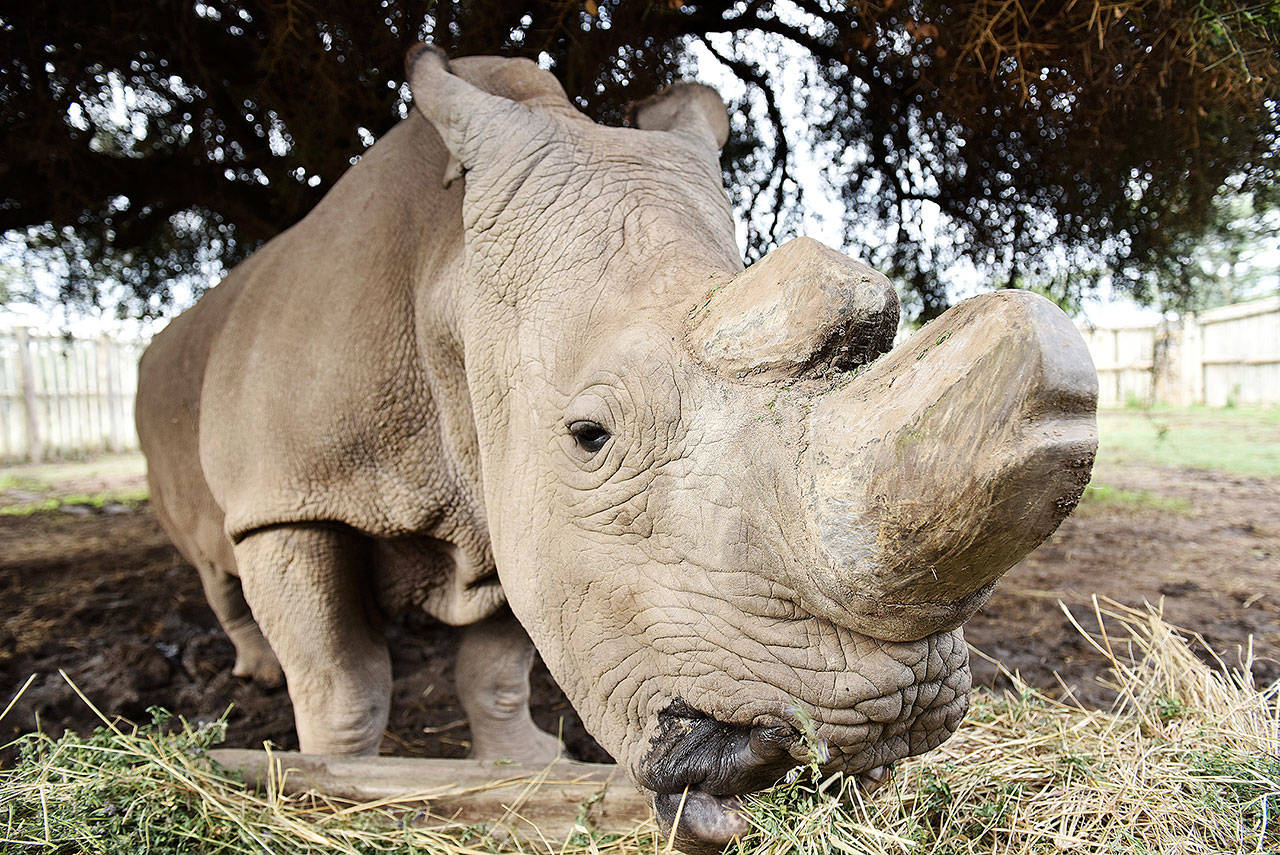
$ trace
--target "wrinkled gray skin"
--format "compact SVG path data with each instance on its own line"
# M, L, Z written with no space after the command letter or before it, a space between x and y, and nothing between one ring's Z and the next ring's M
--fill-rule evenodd
M525 60L444 58L425 46L409 57L416 111L374 146L303 221L268 244L156 338L142 362L137 416L156 508L167 531L200 572L210 602L237 648L236 673L270 683L286 676L304 752L375 753L387 718L391 677L383 617L414 607L464 627L458 690L473 724L475 756L546 760L560 747L527 716L530 639L594 735L654 797L668 826L684 801L678 841L687 850L715 849L744 829L732 796L769 785L808 751L796 737L797 707L807 712L830 751L829 765L879 782L892 762L941 744L961 720L971 679L959 625L985 598L996 577L1053 529L1078 498L1092 458L1092 383L1055 310L1036 297L991 295L896 361L886 356L850 383L848 371L889 348L898 303L884 278L812 242L793 242L743 274L717 159L729 127L722 102L705 86L678 85L637 108L634 128L598 127L574 110L553 78Z

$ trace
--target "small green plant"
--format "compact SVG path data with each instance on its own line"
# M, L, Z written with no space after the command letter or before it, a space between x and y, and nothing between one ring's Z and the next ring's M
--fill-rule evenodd
M1069 752L1063 752L1058 759L1058 769L1068 783L1073 781L1086 782L1094 773L1096 762L1091 756Z
M1170 695L1162 695L1155 700L1155 706L1161 720L1166 722L1180 717L1186 713L1186 707L1182 700L1176 696Z
M1107 509L1116 509L1130 511L1155 511L1186 514L1191 511L1190 503L1185 498L1163 496L1148 490L1130 490L1099 483L1092 483L1086 487L1081 503L1081 508L1087 513L1090 508Z
M1125 394L1125 408L1129 410L1149 410L1151 407L1151 402L1147 396L1141 396L1134 392L1130 391Z
M927 354L935 348L945 343L952 336L952 331L949 330L937 336L936 340L927 346L918 354L915 361L919 361L925 358Z
M822 764L830 761L830 751L826 741L817 735L817 725L811 714L801 704L793 704L784 711L787 717L799 728L802 741L806 749L808 768L817 772Z
M1269 838L1265 829L1272 829L1270 839L1280 844L1280 834L1275 831L1280 819L1280 757L1266 755L1244 756L1218 749L1206 751L1191 751L1186 755L1193 775L1191 785L1207 810L1240 817L1243 826L1264 829L1257 839L1261 842Z
M939 770L933 769L928 769L921 775L918 785L919 796L926 811L934 812L946 809L954 800L954 794L951 786L947 779L939 775Z

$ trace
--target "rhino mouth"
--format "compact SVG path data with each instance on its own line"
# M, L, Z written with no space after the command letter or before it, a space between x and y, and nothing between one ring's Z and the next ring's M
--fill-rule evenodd
M643 764L639 784L654 792L654 810L664 834L676 828L675 842L683 851L697 854L718 852L749 829L737 795L764 789L780 780L797 763L793 753L801 741L796 730L783 722L752 727L721 722L679 699L674 700L658 717L659 728Z
M811 749L794 726L786 723L745 726L721 722L678 699L659 715L659 731L646 758L640 778L641 785L654 792L654 809L665 835L676 827L675 842L682 850L693 855L718 852L749 830L741 810L740 795L760 791L782 780L795 767L808 761ZM882 764L858 772L841 763L865 791L875 790L890 779L892 765Z
M871 690L831 707L813 707L817 739L802 737L794 707L779 702L774 714L757 715L746 724L721 721L678 697L657 715L657 730L635 776L638 784L654 793L654 810L666 835L675 827L675 842L684 852L697 854L718 852L749 829L738 797L764 789L783 779L793 768L810 763L815 750L824 773L839 771L854 777L863 790L873 790L889 781L893 762L935 748L952 734L966 711L970 684L967 652L959 635L948 632L911 644L886 644L880 649L906 661L897 681L878 692Z
M799 741L797 731L784 721L754 727L722 722L677 697L658 715L659 727L643 765L640 783L657 793L674 794L690 789L717 795L733 795L762 789L774 783L798 762L793 752Z

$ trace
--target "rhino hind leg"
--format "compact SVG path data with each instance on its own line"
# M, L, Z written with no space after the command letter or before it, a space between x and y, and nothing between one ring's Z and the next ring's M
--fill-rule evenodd
M235 546L235 556L246 598L269 645L275 651L287 679L301 750L313 754L377 754L387 722L392 684L390 660L380 615L373 603L369 583L370 563L368 545L360 535L342 528L313 524L282 525L252 533Z
M532 720L528 704L530 695L529 675L535 650L528 636L508 609L463 629L457 657L456 678L458 696L470 723L472 742L470 756L476 759L493 760L503 759L532 764L549 763L565 753L559 738L539 729Z

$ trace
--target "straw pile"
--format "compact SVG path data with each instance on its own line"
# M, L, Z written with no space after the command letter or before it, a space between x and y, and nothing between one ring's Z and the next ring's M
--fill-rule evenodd
M979 692L960 731L938 750L900 766L900 777L888 795L864 798L841 779L779 787L748 804L755 831L744 847L751 853L949 853L1167 853L1280 852L1280 684L1259 691L1248 674L1249 654L1242 670L1231 670L1198 638L1171 628L1154 608L1141 613L1110 602L1105 610L1094 601L1102 636L1094 637L1075 625L1110 662L1117 706L1108 713L1051 700L1010 675L1018 693L998 698ZM1198 648L1213 666L1194 654Z
M872 797L862 796L841 777L823 779L806 773L746 802L753 831L738 848L753 855L792 853L953 853L1280 852L1280 685L1259 689L1244 670L1230 670L1194 637L1167 626L1154 608L1144 612L1094 604L1105 633L1087 637L1111 662L1118 705L1106 713L1053 701L1015 679L1016 693L999 697L978 693L962 730L938 751L900 765L896 783ZM569 840L517 839L484 828L431 821L386 803L354 804L250 790L211 762L204 751L223 736L223 723L192 727L156 710L153 724L135 729L109 723L89 737L34 734L22 738L18 762L0 773L0 851L203 853L439 853L445 855L515 851L592 855L634 855L670 851L652 825L641 825L628 835L603 836L580 824Z

